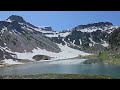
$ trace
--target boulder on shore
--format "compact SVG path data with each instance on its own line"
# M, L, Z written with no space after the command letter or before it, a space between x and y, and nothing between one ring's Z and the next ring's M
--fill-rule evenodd
M44 55L36 55L32 57L33 59L37 61L42 60L50 60L51 58L51 57Z

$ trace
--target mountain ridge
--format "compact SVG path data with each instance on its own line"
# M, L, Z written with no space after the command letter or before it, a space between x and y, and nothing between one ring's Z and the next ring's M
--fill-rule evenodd
M46 33L46 36L51 38L54 41L52 42L58 43L63 45L67 45L66 44L71 47L75 49L77 49L91 53L96 53L96 51L98 52L102 50L103 48L108 46L109 45L108 42L109 40L108 39L110 35L110 33L114 31L117 27L118 29L118 26L113 26L113 24L109 22L100 22L96 23L83 25L79 25L73 28L68 30L68 32L66 29L66 32L60 32L56 34L55 33L48 35ZM96 26L98 27L95 27Z

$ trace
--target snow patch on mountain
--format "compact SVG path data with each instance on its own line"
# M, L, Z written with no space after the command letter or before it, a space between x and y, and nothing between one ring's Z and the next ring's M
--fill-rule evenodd
M65 37L69 35L70 33L71 32L66 32L64 33L59 33L60 37Z
M80 46L82 43L81 38L80 40L79 38Z
M92 45L93 44L89 43L89 46L92 47Z
M91 29L93 28L87 28L83 29L80 29L76 31L87 32L92 32L97 30L101 30L102 29L95 28Z
M24 64L22 63L17 61L13 61L13 59L5 59L4 61L3 59L3 64L11 64L9 65L16 64Z
M88 33L93 32L99 30L103 31L107 31L108 29L108 33L111 33L113 30L114 29L118 28L120 26L108 26L110 27L107 26L103 28L97 27L92 27L81 29L77 29L77 31L86 32L90 32Z
M4 20L7 22L11 22L9 23L13 22L9 19Z
M60 37L58 36L63 37L69 36L68 35L72 32L68 31L70 32L57 32L52 30L52 28L49 30L46 29L51 27L42 26L41 27L35 28L33 29L42 33L46 36L51 38L52 37Z
M47 36L47 37L59 37L60 36L60 37L65 37L68 36L70 34L70 32L65 32L65 33L58 33L58 32L53 32L51 31L51 32L49 32L49 34L46 34L46 33L48 33L48 32L44 31L46 37ZM42 33L43 33L43 32ZM51 34L50 34L51 33Z
M105 47L108 47L109 45L105 40L103 44L101 44Z
M90 38L89 39L91 43L92 42L94 47L95 44L98 44L95 42Z
M81 51L74 49L71 48L66 45L64 46L60 44L58 44L58 45L61 50L61 52L57 53L51 52L44 49L42 49L38 48L33 50L33 53L29 52L21 53L15 52L15 53L17 56L17 58L22 59L26 59L33 60L32 57L36 55L46 55L52 57L53 60L62 59L67 59L76 57L80 55L84 56L87 55L91 55L91 54L83 52L84 51Z

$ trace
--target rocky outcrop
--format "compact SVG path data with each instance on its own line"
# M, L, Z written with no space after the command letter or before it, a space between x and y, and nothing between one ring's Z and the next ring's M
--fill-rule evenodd
M51 58L51 57L44 55L36 55L32 57L34 58L33 59L37 61L42 60L50 60Z

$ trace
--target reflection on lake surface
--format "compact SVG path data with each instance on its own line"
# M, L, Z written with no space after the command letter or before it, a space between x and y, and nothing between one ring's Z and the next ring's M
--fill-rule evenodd
M44 62L34 63L21 65L17 65L9 67L0 67L0 75L12 75L27 74L33 74L48 73L59 73L74 74L91 74L96 75L94 74L101 75L109 75L115 77L120 78L120 66L113 65L103 64L82 64L81 62L85 61L82 59L72 59L74 60L70 60L52 61ZM78 63L75 63L76 62Z

